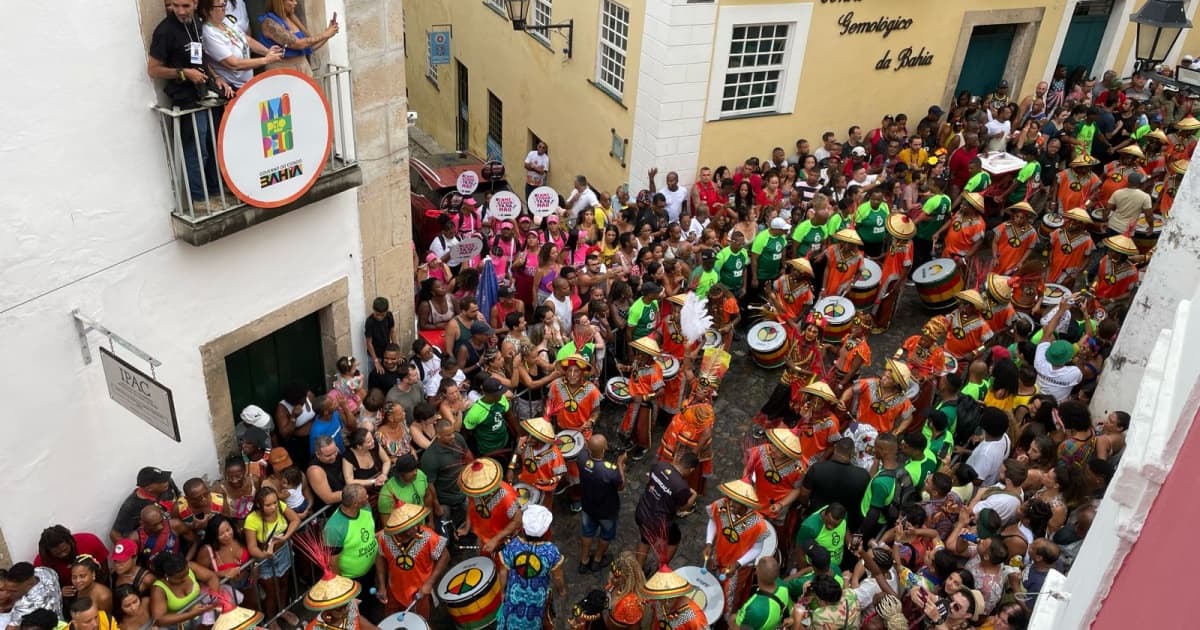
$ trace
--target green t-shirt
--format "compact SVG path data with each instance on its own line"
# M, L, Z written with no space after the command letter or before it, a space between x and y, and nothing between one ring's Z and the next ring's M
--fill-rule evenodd
M720 284L735 294L743 289L745 271L749 263L749 253L744 247L735 254L730 247L725 247L719 251L715 259L714 269L718 272Z
M1080 141L1081 145L1076 147L1076 155L1078 155L1080 150L1088 155L1092 155L1093 143L1096 131L1096 127L1095 123L1089 123L1085 122L1078 126L1076 137Z
M375 534L374 520L370 508L362 507L355 518L350 518L340 509L335 510L326 523L324 530L324 541L337 557L337 571L339 575L353 579L357 579L373 569L378 551L378 544Z
M986 393L987 386L987 382L979 383L973 383L967 382L960 391L961 394L968 396L977 401L981 401Z
M970 178L964 188L964 192L969 192L982 193L991 183L991 176L985 171L981 170Z
M628 313L627 324L631 329L632 339L636 340L648 335L657 327L659 306L657 301L646 303L643 299L639 298L632 303Z
M860 205L855 212L856 231L864 243L881 243L886 237L886 222L891 210L887 204L881 202L877 208L872 208L869 201Z
M1018 172L1015 178L1017 183L1007 199L1011 203L1016 203L1024 200L1029 180L1037 181L1040 177L1041 171L1041 166L1036 160L1027 162Z
M763 230L757 234L750 248L751 253L758 255L757 270L757 277L758 281L771 280L778 277L786 248L787 235L772 236L768 230Z
M805 518L798 530L795 539L798 546L803 546L808 541L814 541L829 551L832 563L841 566L845 545L847 524L845 518L833 529L826 528L822 515L829 508L827 506Z
M842 218L840 214L832 214L824 224L816 226L808 219L799 223L793 230L791 234L791 240L797 243L797 256L805 256L813 249L820 250L823 242L827 240L840 229Z
M933 428L927 423L922 427L922 432L927 441L926 457L939 461L947 453L943 452L947 450L952 446L952 435L949 422L946 430L938 437L933 437ZM956 416L957 408L940 408L949 418L951 414L947 411L953 411Z
M950 217L952 204L950 197L944 194L939 194L930 197L922 206L922 211L928 218L916 224L916 237L925 240L932 240L933 236Z
M714 266L713 270L706 271L701 267L697 267L692 273L692 279L696 281L695 294L701 299L706 299L708 294L709 289L719 281L719 275Z
M775 630L780 627L785 614L790 614L793 600L793 594L784 581L777 578L775 591L770 594L764 593L756 588L737 613L736 620L739 627L747 627L753 630ZM797 591L794 595L799 596L801 592Z
M904 467L909 474L915 488L919 490L922 489L926 478L937 470L938 463L927 448L921 460L911 460L906 463Z
M570 339L565 345L560 348L555 357L555 361L557 362L573 355L578 354L582 356L590 362L594 354L595 346L594 341L589 341L580 348L576 346L574 339Z
M893 474L883 474L888 471L881 469L871 480L861 502L861 513L865 516L872 507L882 509L887 507L892 503L896 480ZM881 514L879 518L880 523L886 523L885 517Z
M386 520L386 516L390 514L398 503L424 505L424 499L428 486L428 479L424 471L418 469L415 477L411 483L405 484L395 477L390 477L381 490L378 502L378 508L381 519Z
M957 422L957 400L949 402L939 402L935 408L943 412L948 419L946 434L950 437L946 438L953 443ZM926 435L927 439L929 439L929 435Z
M810 570L804 574L784 582L788 590L792 594L794 599L798 599L802 595L804 587L815 578L816 573ZM831 564L831 575L839 585L844 587L844 579L839 565Z
M493 452L508 446L510 438L506 421L506 417L510 404L507 397L503 396L496 402L490 404L481 399L475 402L468 410L463 419L464 428L473 432L479 454L485 454Z

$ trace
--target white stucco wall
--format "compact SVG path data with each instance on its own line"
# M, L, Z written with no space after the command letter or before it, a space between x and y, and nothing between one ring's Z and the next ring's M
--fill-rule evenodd
M0 206L5 222L0 234L0 386L6 402L0 471L0 527L16 560L31 559L42 527L57 523L105 537L119 504L132 488L137 469L147 464L172 469L178 482L197 475L215 476L218 468L198 347L342 277L349 277L351 322L357 327L364 317L356 195L352 190L199 248L174 239L169 216L170 192L157 118L150 110L155 88L145 74L146 60L134 3L112 3L73 3L69 10L41 3L13 3L0 39L6 62L4 115L0 117ZM177 445L108 399L99 360L84 366L70 312L76 307L165 363L156 371L160 381L173 389L183 443ZM139 367L144 363L117 348L117 353ZM356 353L362 354L361 339L354 335ZM103 338L91 336L92 350Z

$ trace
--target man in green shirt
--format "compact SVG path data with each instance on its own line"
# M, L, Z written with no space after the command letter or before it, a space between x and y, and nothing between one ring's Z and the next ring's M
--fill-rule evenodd
M762 288L778 277L787 246L787 233L791 228L787 221L780 217L775 217L771 222L768 230L760 231L756 236L750 248L750 253L752 273L751 284L752 301L758 302L757 296L761 295Z
M628 343L648 335L655 330L658 324L659 305L657 301L662 292L662 288L654 282L646 280L641 287L641 297L630 305L627 320L626 333Z
M809 515L801 524L795 537L797 548L806 548L810 542L815 542L829 552L831 561L834 565L841 566L844 551L846 544L846 508L839 503L835 502Z
M368 502L367 490L361 485L352 482L343 489L341 505L328 519L323 530L324 544L329 548L332 555L331 567L341 576L355 580L361 585L362 592L369 593L376 588L374 565L379 550L375 530L375 523ZM382 607L375 597L363 597L360 612L369 619L376 620L381 618Z
M1018 171L1008 189L1007 199L1009 204L1018 203L1027 199L1030 182L1039 182L1041 177L1041 165L1037 159L1037 144L1028 144L1020 148L1020 155L1026 161L1024 166Z
M939 402L935 405L935 409L943 413L948 418L947 429L949 440L953 444L956 431L958 412L957 408L959 393L962 388L962 379L956 374L951 373L941 377L938 382L938 396Z
M927 192L928 196L923 203L921 211L914 220L916 231L913 241L913 271L932 259L932 242L934 236L948 220L951 214L952 202L951 198L943 192L942 183L931 177L922 187L922 194Z
M971 160L968 166L970 176L963 190L964 193L969 192L973 192L982 194L985 189L991 185L991 176L986 171L982 170L982 160L978 157Z
M888 508L892 505L896 492L897 476L904 473L899 458L898 438L892 433L883 433L877 436L875 447L876 464L875 471L863 497L860 508L864 518L859 531L864 540L869 540L892 524L887 516Z
M511 436L516 433L516 422L513 416L508 398L504 394L507 388L494 378L489 378L483 382L481 389L483 396L469 408L463 419L463 428L473 437L475 442L473 451L476 456L484 456L506 448L511 444Z
M948 430L949 422L948 414L943 410L934 408L928 412L922 431L927 443L926 451L927 455L940 463L948 460L954 444L952 433ZM949 406L950 410L956 414L957 410L955 406Z
M715 268L715 264L716 252L710 249L706 249L701 252L701 266L693 271L691 275L690 282L693 290L700 299L706 299L710 288L719 281L719 275Z
M915 488L922 488L926 478L937 470L938 464L937 460L927 451L928 441L921 432L910 432L905 434L902 439L901 449L907 460L904 467L909 474Z
M746 270L749 266L749 254L745 247L745 236L739 231L733 231L729 239L729 245L723 248L717 253L714 263L714 269L718 272L719 282L738 299L744 296L748 279Z
M757 582L756 587L737 613L733 623L727 623L732 628L749 628L753 630L776 630L781 627L783 620L790 617L793 600L801 595L801 589L794 593L787 587L787 582L779 578L779 562L773 557L768 556L759 559L756 565Z
M793 243L793 251L789 258L805 257L811 251L821 252L822 244L842 227L842 218L840 214L831 213L827 210L823 210L806 219L795 226L791 233L791 239Z
M869 199L857 208L854 215L856 231L863 242L863 251L868 257L877 258L882 255L884 242L887 236L886 227L886 220L890 212L889 206L884 202L883 191L879 186L870 191Z
M378 509L380 521L386 523L388 517L397 504L414 504L427 506L435 515L439 512L436 497L425 473L419 469L417 459L411 454L397 458L391 469L388 480L381 489L378 501Z
M1090 156L1093 155L1093 144L1097 131L1097 122L1100 115L1099 107L1093 106L1086 109L1086 117L1083 122L1079 123L1076 130L1076 148L1075 155L1077 156L1081 154Z

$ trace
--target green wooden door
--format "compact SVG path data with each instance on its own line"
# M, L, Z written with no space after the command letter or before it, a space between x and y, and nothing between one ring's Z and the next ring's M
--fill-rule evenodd
M327 390L327 376L322 353L319 317L318 313L313 313L227 356L226 365L235 423L245 405L255 404L272 414L281 396L284 385L293 381L305 382L314 393L321 394Z
M1014 25L989 25L974 27L967 52L962 63L961 73L955 91L956 95L965 89L975 96L982 96L992 92L1003 77L1004 69L1007 63L1015 31Z
M1083 67L1088 75L1092 74L1092 69L1107 26L1112 8L1112 0L1084 0L1077 5L1064 41L1058 62L1066 66L1069 76L1076 68Z

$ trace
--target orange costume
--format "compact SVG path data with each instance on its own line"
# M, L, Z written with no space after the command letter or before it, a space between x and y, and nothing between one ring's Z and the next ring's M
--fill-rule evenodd
M826 249L827 264L822 292L823 296L842 296L850 289L853 283L858 279L863 258L861 250L854 248L850 254L843 253L842 244L834 243Z
M807 465L802 461L796 460L784 455L774 455L772 446L768 443L755 446L748 455L749 465L746 473L753 475L755 492L764 510L781 501L790 493L801 486Z
M1139 173L1146 175L1145 171L1137 166L1124 166L1115 161L1107 163L1104 169L1104 175L1097 201L1098 207L1104 207L1113 193L1127 186L1127 178L1134 173Z
M980 217L975 217L965 222L960 215L956 215L947 229L944 238L944 247L943 256L963 258L968 256L975 244L983 240L986 228L985 221Z
M548 409L552 410L555 422L559 430L580 430L586 439L592 435L593 427L584 428L589 422L601 399L601 392L590 382L585 380L580 387L573 389L567 383L566 378L558 378L549 387Z
M726 610L734 610L743 600L741 592L752 586L749 579L757 558L757 552L768 537L768 522L755 510L747 510L745 514L737 515L733 509L737 504L727 497L721 497L709 504L709 513L715 536L707 541L713 545L713 557L722 572L730 567L738 567L727 575L723 583Z
M1032 310L1044 293L1045 289L1045 279L1040 273L1014 276L1012 303L1017 310L1028 313Z
M1197 143L1197 139L1194 135L1187 137L1179 137L1178 134L1171 134L1168 138L1170 142L1166 148L1166 152L1168 161L1173 162L1177 160L1190 160Z
M520 454L521 465L518 480L523 483L533 486L545 493L553 493L558 484L558 477L567 473L567 465L556 443L544 444L530 437L526 442Z
M422 586L431 577L439 560L446 551L447 540L424 525L418 527L415 537L403 543L399 542L392 536L382 532L377 534L380 555L384 559L388 574L387 596L388 594L387 613L393 614L407 609ZM412 610L427 618L431 609L430 598L422 598Z
M1037 242L1038 238L1037 232L1032 225L1026 225L1024 231L1010 222L1006 222L993 229L993 242L996 243L997 258L994 262L993 272L1003 275L1009 275L1015 272L1028 253Z
M806 309L814 303L814 296L811 289L811 284L806 280L798 282L793 279L789 273L784 273L772 282L773 293L783 307L783 312L779 313L780 318L794 321L799 319Z
M627 435L631 433L639 446L643 448L649 448L649 415L654 406L654 401L646 397L655 396L662 392L664 385L661 366L655 360L650 360L648 365L640 365L633 368L628 377L628 389L630 395L644 397L640 402L635 398L629 403L621 425L621 431Z
M842 378L853 370L858 370L871 364L872 356L868 340L868 336L864 333L862 337L848 336L844 339L834 365L835 376ZM855 357L861 358L861 365L857 368L853 367Z
M1101 183L1099 177L1090 171L1082 176L1077 176L1072 168L1065 168L1056 175L1057 189L1057 199L1059 211L1064 212L1069 209L1085 207L1087 203L1099 189Z
M687 479L691 487L701 493L703 488L702 479L713 474L712 431L715 419L711 403L689 404L673 418L664 433L658 451L658 456L661 461L674 463L678 453L690 451L694 453L700 458L700 465Z
M1051 233L1049 252L1049 267L1047 277L1049 282L1066 285L1071 288L1077 275L1085 270L1089 258L1095 249L1095 245L1090 234L1085 229L1073 234L1068 233L1065 228L1058 228Z
M661 319L660 329L662 340L662 351L675 357L680 360L685 354L687 349L687 340L684 336L677 318L664 315Z
M915 378L919 380L926 380L932 377L939 376L945 371L945 354L942 348L936 345L926 348L920 345L921 335L914 335L907 338L902 345L905 351L905 357L906 363Z
M709 629L709 623L701 607L692 598L684 598L680 607L672 611L665 611L661 609L661 605L654 606L655 612L655 618L651 628L655 630L705 630Z
M858 421L872 426L880 433L889 432L897 425L906 423L913 415L913 407L903 390L890 396L885 396L878 377L857 380L851 388L857 390L857 403L856 416Z
M1177 193L1182 180L1183 174L1177 173L1169 169L1162 186L1158 201L1158 212L1168 217L1173 207L1173 200Z
M946 316L948 327L948 332L944 347L945 351L960 362L960 367L964 359L986 343L993 336L993 332L986 320L977 314L969 317L963 315L961 310L955 310Z
M1126 261L1114 264L1106 255L1100 261L1093 289L1096 298L1103 302L1121 300L1129 295L1138 281L1139 275L1138 269L1132 264Z
M881 279L880 288L877 298L874 319L875 330L886 330L889 326L910 269L913 263L913 243L909 240L899 240L893 239L890 248L886 251L881 270ZM864 363L869 364L869 358Z
M490 495L482 497L468 497L468 514L471 531L479 537L481 542L489 541L495 537L514 519L520 508L515 490L507 482L501 482L499 488Z
M631 626L640 628L644 613L644 602L635 592L631 592L618 599L612 606L609 614L614 621L624 626Z
M828 412L824 417L816 418L809 416L802 416L797 430L802 452L805 458L810 459L817 457L828 450L832 443L841 437L839 430L840 423L837 417Z
M1016 316L1015 308L1010 304L997 304L987 297L983 298L987 307L980 312L982 317L986 319L989 327L993 332L1007 330L1012 323Z

